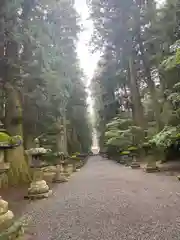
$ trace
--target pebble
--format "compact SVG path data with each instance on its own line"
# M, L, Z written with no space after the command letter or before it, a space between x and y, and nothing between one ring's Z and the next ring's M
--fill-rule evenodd
M39 200L28 205L24 212L27 216L31 216L28 229L28 236L32 234L32 240L68 240L66 239L76 240L152 240L156 239L161 240L180 240L180 230L178 222L180 218L180 201L177 201L179 193L180 185L179 181L174 181L174 177L161 175L157 173L146 174L141 170L135 170L118 165L113 161L107 160L97 156L90 158L87 164L83 167L81 171L75 174L68 183L56 185L54 195L45 201Z

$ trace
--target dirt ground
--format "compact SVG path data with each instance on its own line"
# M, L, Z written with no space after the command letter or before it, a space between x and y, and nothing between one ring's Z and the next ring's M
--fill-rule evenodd
M153 174L148 174L140 170L134 170L120 165L115 162L103 159L97 156L90 158L87 164L78 173L74 173L69 182L62 184L58 184L53 187L53 194L50 198L33 202L23 201L20 199L27 189L21 189L21 195L14 197L16 204L10 201L10 205L18 215L22 215L29 220L28 232L28 239L33 240L64 240L68 239L75 240L129 240L133 239L138 240L149 240L153 239L162 240L180 240L180 184L174 176L167 176L161 173ZM18 197L22 204L18 204ZM5 192L3 197L5 199ZM6 197L9 198L7 193Z

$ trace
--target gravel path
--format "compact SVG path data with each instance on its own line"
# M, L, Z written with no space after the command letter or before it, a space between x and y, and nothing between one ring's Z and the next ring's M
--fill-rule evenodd
M147 174L140 170L134 170L126 168L108 160L104 160L100 157L91 157L84 168L79 173L75 173L68 183L56 185L54 189L54 195L48 199L36 201L27 206L26 213L32 216L28 230L31 237L28 239L39 240L64 240L68 239L75 240L149 240L153 239L162 240L180 239L180 184L174 177L151 174Z

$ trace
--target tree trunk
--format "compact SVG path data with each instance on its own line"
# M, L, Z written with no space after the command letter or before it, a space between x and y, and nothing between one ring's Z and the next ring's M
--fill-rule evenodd
M66 115L64 112L62 119L63 123L64 137L64 151L66 155L68 153L67 148L67 134L66 119Z
M5 114L5 124L8 132L12 135L20 135L23 139L22 114L22 101L21 96L16 87L17 87L19 83L18 81L20 77L20 68L18 64L19 60L19 45L15 40L11 38L10 32L14 33L14 27L17 23L17 13L15 10L12 15L12 19L13 25L8 28L5 33L7 37L8 41L6 41L5 50L5 56L8 60L6 64L6 72L4 76L5 82L6 99ZM16 185L20 183L29 182L30 178L29 169L27 163L25 159L24 149L23 145L22 145L12 150L8 150L6 154L6 159L10 162L11 166L8 173L9 183L12 185Z
M64 145L63 141L64 143L64 135L63 130L61 126L62 126L61 121L61 119L58 119L56 123L57 128L56 139L56 147L58 152L64 152L63 145Z
M7 130L11 135L20 135L23 139L22 120L22 114L21 103L19 95L16 89L9 84L7 84L6 87L6 94L7 98L6 105L6 111L5 122ZM9 183L12 185L16 185L22 183L29 182L30 180L29 168L25 159L24 149L23 145L11 150L7 150L6 153L6 159L11 165L10 169L8 173Z
M0 9L0 119L3 120L4 118L5 113L4 112L5 94L4 90L5 78L5 73L6 69L5 62L4 54L5 40L5 25L4 16L5 0L1 0Z
M141 55L141 57L143 64L145 72L145 76L147 81L147 83L150 93L152 101L152 104L154 112L156 122L157 126L157 130L160 131L162 129L161 114L160 109L160 105L158 101L158 99L154 82L152 79L151 75L151 71L146 58L143 45L140 36L139 37L139 44Z
M80 144L78 140L77 134L75 129L72 125L71 131L68 136L68 143L69 149L68 147L68 152L72 154L76 152L80 152Z
M57 120L57 125L60 130L59 131L57 134L56 138L57 150L66 154L67 154L67 137L66 122L66 117L64 113L63 116L58 122Z
M130 87L131 93L133 106L133 110L132 108L134 119L137 125L143 128L145 127L145 121L144 116L143 109L140 96L139 89L137 82L136 72L134 66L134 64L132 56L130 56L129 59L129 69Z
M29 134L24 134L24 148L27 149L34 148L35 146L34 139L36 138L34 136L28 133Z

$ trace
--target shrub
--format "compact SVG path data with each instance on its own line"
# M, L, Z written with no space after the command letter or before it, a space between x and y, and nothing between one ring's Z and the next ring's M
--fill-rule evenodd
M151 140L150 139L149 144L156 146L156 148L160 150L164 150L170 147L179 137L178 130L179 132L178 127L166 126L162 131L153 136Z

